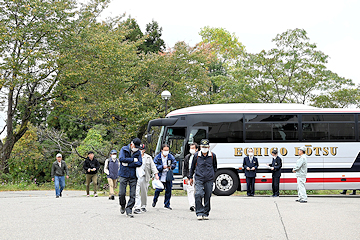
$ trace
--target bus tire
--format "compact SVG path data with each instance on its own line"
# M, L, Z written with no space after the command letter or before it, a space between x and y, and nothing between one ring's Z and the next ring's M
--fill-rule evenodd
M213 192L215 195L222 196L227 196L231 195L238 189L239 183L239 179L237 175L231 170L225 169L221 169L215 172L215 180L214 182L215 188Z

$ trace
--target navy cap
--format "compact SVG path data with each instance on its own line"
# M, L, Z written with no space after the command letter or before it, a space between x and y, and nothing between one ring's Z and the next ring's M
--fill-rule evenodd
M202 139L200 142L200 146L207 147L209 147L209 143L210 143L208 139Z
M114 149L115 150L111 150L110 154L112 155L113 154L117 154L117 151Z
M134 147L139 148L141 143L141 140L138 138L134 138L132 141L132 143L136 146Z

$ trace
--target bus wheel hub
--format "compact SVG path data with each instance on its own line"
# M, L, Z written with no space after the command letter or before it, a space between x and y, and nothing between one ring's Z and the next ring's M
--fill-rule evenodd
M216 182L216 186L219 190L223 191L227 191L232 188L234 183L233 184L233 179L227 174L221 174L217 177Z

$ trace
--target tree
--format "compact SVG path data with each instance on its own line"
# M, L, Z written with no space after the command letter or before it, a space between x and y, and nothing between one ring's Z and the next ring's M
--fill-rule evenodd
M248 53L244 58L237 61L236 66L231 73L232 79L226 83L220 94L221 98L226 102L270 102L277 103L290 102L305 104L310 104L312 100L323 93L327 93L344 88L350 88L354 85L351 80L340 77L326 68L326 64L329 56L318 50L316 44L310 43L305 30L301 29L293 29L277 35L273 40L277 47L267 51L264 50L257 54L252 54Z
M55 97L54 92L55 87L60 83L60 75L68 60L65 56L71 45L72 37L81 34L82 29L95 20L98 15L107 4L108 0L93 0L87 5L83 5L78 11L75 0L37 0L33 1L23 0L2 0L0 4L0 90L6 97L6 109L7 115L5 128L7 135L5 141L0 141L0 172L7 171L7 163L14 145L28 130L28 123L34 116L34 110L41 106L46 106ZM72 82L66 83L67 88L73 88L81 84L72 78ZM14 119L17 114L18 118Z
M152 22L147 24L146 26L145 39L144 43L141 46L142 50L146 53L152 52L153 53L163 52L165 49L165 43L163 39L161 39L162 33L162 27L159 27L158 22L152 20Z

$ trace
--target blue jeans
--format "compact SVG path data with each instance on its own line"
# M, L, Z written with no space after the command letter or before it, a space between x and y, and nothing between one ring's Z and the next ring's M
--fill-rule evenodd
M213 188L213 181L210 181L204 182L196 179L195 184L195 201L196 215L199 216L209 216L210 208L211 210L210 204L210 200ZM204 198L204 206L202 202L202 201Z
M172 187L172 181L167 181L163 183L165 189L165 193L164 206L168 208L169 206L170 208L170 202ZM155 191L153 202L156 203L160 194L163 190L164 189L158 189L158 187Z
M56 196L60 196L61 193L65 187L65 176L55 176L54 178L55 186Z

